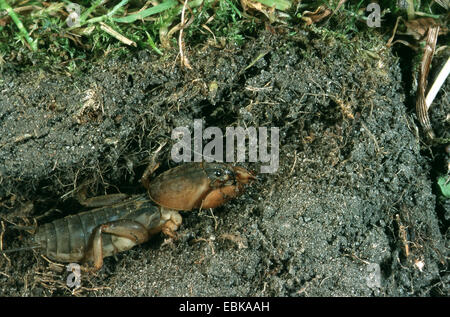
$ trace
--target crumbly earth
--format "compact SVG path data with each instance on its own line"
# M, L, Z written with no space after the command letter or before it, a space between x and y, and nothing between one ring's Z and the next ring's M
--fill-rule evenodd
M6 67L2 74L0 102L0 213L6 228L3 238L5 248L26 246L27 233L13 228L12 224L32 224L35 217L40 224L85 209L75 200L79 185L88 183L90 195L120 192L143 193L139 179L156 148L166 142L159 156L163 170L175 165L170 159L171 133L175 127L187 126L193 128L194 119L203 119L203 127L216 126L224 130L230 126L279 128L279 168L275 174L259 174L259 181L248 187L244 195L215 210L186 212L176 241L159 235L149 242L105 260L104 268L97 275L82 273L82 287L73 294L92 296L429 296L449 294L447 223L436 213L436 196L432 186L430 154L420 139L413 107L407 107L398 60L374 34L351 41L335 35L299 30L295 35L261 33L242 47L206 43L186 51L193 70L180 68L173 54L160 58L148 51L140 51L129 57L109 57L73 76L57 74L41 69L20 73ZM9 253L9 261L0 255L0 296L44 296L72 294L66 284L68 272L63 267L46 262L36 251ZM265 163L243 163L245 167L258 171Z

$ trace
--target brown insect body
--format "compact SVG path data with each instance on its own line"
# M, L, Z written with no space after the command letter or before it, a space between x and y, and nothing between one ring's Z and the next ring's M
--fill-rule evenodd
M44 251L45 255L52 260L63 262L82 262L92 260L92 250L88 252L92 243L92 234L99 225L124 219L136 221L146 228L157 228L160 224L160 213L159 208L143 195L132 197L122 202L110 206L98 208L85 212L65 217L43 225L38 228L33 238L34 242L40 245ZM103 257L113 255L117 250L124 251L129 249L135 245L129 239L114 235L108 234L104 234L102 238Z
M210 163L203 162L181 165L171 169L161 174L152 181L148 189L148 193L151 199L160 206L176 210L190 210L198 208L215 208L223 204L229 200L241 194L243 189L243 185L246 184L255 177L245 169L222 163Z
M35 243L41 247L46 256L53 260L61 262L94 262L93 269L98 270L103 266L103 258L130 249L136 245L146 242L152 235L161 232L173 237L175 232L181 224L182 219L177 210L191 210L197 208L214 208L243 193L244 185L256 178L253 174L242 168L222 163L208 163L204 162L184 164L164 172L153 180L144 179L151 200L144 195L134 196L122 202L56 220L39 227L33 239Z

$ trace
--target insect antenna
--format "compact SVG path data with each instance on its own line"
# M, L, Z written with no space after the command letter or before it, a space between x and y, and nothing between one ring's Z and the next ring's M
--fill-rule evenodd
M40 248L42 247L38 245L33 245L35 246L30 246L26 247L18 248L4 250L0 250L0 254L4 254L9 253L23 251L35 249Z

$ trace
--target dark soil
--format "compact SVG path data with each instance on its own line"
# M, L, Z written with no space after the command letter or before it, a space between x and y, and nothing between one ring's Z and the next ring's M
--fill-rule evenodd
M73 76L53 74L51 70L32 70L20 73L5 67L0 84L0 210L6 229L3 239L5 248L25 246L28 234L13 228L12 223L23 224L37 216L40 223L84 210L75 200L78 186L89 180L90 195L121 192L143 193L139 179L159 143L168 142L161 152L162 170L176 165L169 160L174 127L193 126L194 119L203 119L206 127L279 127L280 131L280 166L275 174L259 174L260 180L247 189L244 195L215 210L185 213L179 240L169 241L160 236L131 250L106 259L103 269L96 275L82 275L82 288L77 294L101 296L449 296L448 249L448 223L437 209L430 151L420 139L413 107L406 105L399 62L378 38L368 34L352 41L339 37L300 31L294 36L261 33L257 39L249 39L244 47L201 45L187 52L193 70L182 70L175 61L175 53L158 59L152 52L140 51L127 58L109 57ZM71 295L65 284L68 273L40 257L36 251L9 254L10 262L0 255L0 296ZM246 167L259 171L261 164L245 163ZM438 96L441 100L449 97L446 93Z

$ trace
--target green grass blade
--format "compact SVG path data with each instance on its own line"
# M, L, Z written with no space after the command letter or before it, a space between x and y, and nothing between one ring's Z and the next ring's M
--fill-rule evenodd
M92 4L91 7L90 7L84 11L81 15L80 19L80 23L83 23L87 18L91 12L92 12L99 6L103 3L103 0L98 0Z
M108 12L107 16L110 17L115 14L116 11L128 3L128 0L123 0L115 6L110 12Z
M226 0L230 6L231 6L233 11L241 18L242 18L242 14L241 13L236 7L230 0Z
M288 0L255 0L269 7L275 7L275 9L279 10L284 11L290 8L292 4L292 1Z
M157 47L150 35L147 31L145 32L148 38L148 43L152 48L154 51L160 55L164 55L163 54Z
M131 23L137 20L142 19L147 17L167 10L174 7L178 4L178 1L172 0L167 0L156 6L152 7L137 13L131 14L127 16L119 18L116 18L112 19L116 22L125 23Z
M0 9L2 9L6 10L8 14L14 22L22 35L28 43L33 51L37 51L37 40L33 40L29 35L23 24L19 18L9 4L4 0L0 0Z
M441 176L438 180L438 184L440 188L442 193L445 197L450 198L450 182L448 178L448 176Z
M111 11L104 15L99 17L93 18L89 20L85 21L88 23L94 23L103 21L112 17L116 12L119 9L128 3L129 0L123 0L115 6Z

